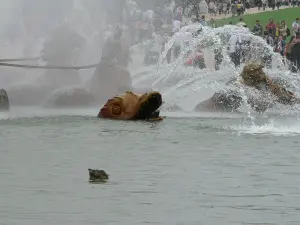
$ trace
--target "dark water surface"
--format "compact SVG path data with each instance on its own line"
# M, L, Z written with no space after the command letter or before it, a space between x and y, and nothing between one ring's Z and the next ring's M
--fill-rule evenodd
M299 148L300 123L295 119L285 120L281 123L247 127L241 118L169 118L157 123L108 121L96 119L90 116L54 116L48 117L19 118L0 120L0 225L36 225L53 224L70 225L109 224L130 225L153 224L172 225L176 224L195 225L274 224L278 225L289 224L300 225L300 169ZM111 176L107 184L88 184L88 168L103 169Z

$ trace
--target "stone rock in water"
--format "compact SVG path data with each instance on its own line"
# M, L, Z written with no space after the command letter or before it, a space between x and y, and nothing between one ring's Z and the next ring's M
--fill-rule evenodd
M89 181L92 182L105 182L109 179L109 175L103 170L89 169L88 168L89 174Z
M53 90L53 86L48 86L40 85L40 86L32 84L18 84L16 85L8 86L7 91L9 93L10 101L11 106L12 105L25 106L39 105L50 95Z
M9 99L7 93L4 89L0 89L0 111L8 111L10 106L9 101Z
M45 107L68 107L66 108L73 107L80 107L89 106L93 103L94 99L91 93L88 92L88 91L81 87L67 87L65 88L59 89L54 91L46 100L44 104Z

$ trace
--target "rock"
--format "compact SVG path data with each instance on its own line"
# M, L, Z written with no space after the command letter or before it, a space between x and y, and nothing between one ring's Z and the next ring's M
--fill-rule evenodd
M44 104L45 107L68 107L66 108L73 107L85 107L90 105L94 102L94 98L91 93L90 93L85 89L81 87L66 87L68 88L64 88L56 90L50 94L50 95L46 100Z
M29 106L42 104L45 99L50 95L53 90L53 87L51 86L36 85L30 84L22 84L18 85L14 85L7 88L8 95L10 96L10 101L11 105Z
M166 106L168 107L163 107L163 111L164 110L171 112L177 112L184 111L179 105L175 104L174 105Z
M0 111L8 111L10 107L9 100L7 93L4 89L0 89Z
M261 95L260 98L255 98L257 97L250 96L247 101L250 105L252 109L259 113L263 113L269 108L273 106L273 102L268 100L267 98L261 98Z
M223 112L231 112L235 111L242 105L243 101L243 100L239 93L235 91L230 91L226 92L218 92L214 94L211 98L198 104L195 108L194 110L197 111L201 111L205 110Z
M109 177L109 175L103 170L88 169L89 173L89 182L104 182L108 181Z
M112 66L100 64L97 68L94 75L91 80L89 85L91 90L92 95L95 96L96 100L100 102L101 102L105 101L113 96L124 93L125 91L130 90L131 90L132 86L132 82L130 73L129 72L125 67L113 65Z

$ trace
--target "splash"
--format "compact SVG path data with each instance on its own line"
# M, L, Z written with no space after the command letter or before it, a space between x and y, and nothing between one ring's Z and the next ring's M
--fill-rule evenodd
M294 120L287 123L286 121L276 121L275 119L271 119L265 123L261 124L257 124L245 125L247 124L239 125L235 125L225 128L231 130L235 132L239 135L262 135L269 136L267 135L278 136L296 136L300 135L300 123L299 121L295 122Z
M249 48L245 57L247 62L263 62L263 56L267 55L271 57L272 68L264 68L270 77L279 77L288 82L293 86L296 94L298 94L297 87L299 83L298 76L288 71L286 65L279 54L273 52L273 49L260 37L255 36L246 28L234 26L226 26L214 29L207 27L203 27L193 24L182 28L179 33L189 32L194 34L201 30L200 34L195 36L188 42L178 58L169 64L165 61L167 53L173 45L175 41L174 35L166 45L165 50L161 55L158 64L152 73L145 73L135 77L135 84L151 84L153 90L157 90L163 93L166 104L172 105L177 104L182 105L186 108L192 109L195 105L207 99L216 91L238 88L228 84L229 79L237 78L241 71L243 63L240 68L235 68L228 55L228 42L231 35L238 35L244 41L248 43ZM184 61L188 52L193 52L199 46L205 51L205 63L208 65L206 69L199 69L185 66ZM221 69L217 71L214 68L214 52L217 48L223 56L223 61L221 65ZM247 97L246 92L251 91L239 86L238 91L242 93L246 107ZM249 120L253 121L249 105L247 111Z
M272 68L266 68L265 71L272 77L280 77L288 82L291 86L291 90L299 94L300 77L288 71L280 56L272 51L262 38L252 35L247 29L234 26L226 26L214 29L198 25L192 24L182 28L179 32L182 33L186 32L197 33L198 30L202 30L199 35L193 37L187 44L177 59L168 64L165 57L175 41L175 37L172 37L166 45L165 49L160 56L159 63L153 66L144 66L142 61L143 53L141 46L134 46L131 51L135 52L132 56L133 61L130 66L130 71L132 75L132 82L135 89L143 91L148 90L156 90L162 92L166 106L178 105L186 111L191 112L197 104L209 98L217 91L231 89L237 89L242 95L245 103L241 110L246 114L244 124L255 125L255 120L256 114L252 112L249 105L247 105L247 94L249 91L244 88L226 84L233 78L237 78L241 71L242 65L241 68L235 68L230 59L227 53L228 40L232 34L239 35L243 40L247 40L251 46L246 57L248 61L254 61L261 60L261 56L268 53L272 59ZM90 59L96 61L100 58L101 50L99 43L101 34L101 29L105 26L104 18L105 16L98 13L91 1L78 0L74 2L70 0L74 5L70 4L68 10L60 16L60 21L64 22L79 33L86 40L85 51L81 52L77 63L83 64L90 63ZM204 51L205 64L207 68L201 69L185 66L184 63L188 52L193 52L199 45ZM39 75L40 71L25 71L29 76L24 76L24 71L18 70L19 74L16 78L8 82L16 84L21 81L28 85L28 89L33 90L32 85L36 85L36 79ZM214 52L217 48L220 50L224 60L220 66L220 70L216 71L214 67ZM23 45L20 45L15 53L12 57L21 57L24 52L22 48L29 43L25 38ZM91 78L93 71L88 71L79 74L84 82ZM39 52L39 46L43 43L33 39L32 44L35 46L33 52ZM17 14L19 4L16 0L14 13ZM54 28L56 23L48 23L48 29ZM160 42L160 37L156 37L155 41ZM298 110L295 106L291 111L294 112ZM99 1L95 0L95 4L100 4ZM181 115L177 112L176 117ZM283 109L279 108L276 110L280 111ZM14 45L12 43L8 49Z

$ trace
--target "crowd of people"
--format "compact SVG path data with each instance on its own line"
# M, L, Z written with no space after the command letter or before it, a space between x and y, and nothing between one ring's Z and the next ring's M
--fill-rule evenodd
M257 0L256 2L256 6L257 6L259 11L262 7L262 9L265 10L267 6L275 10L275 8L280 9L280 7L285 6L289 7L293 7L300 6L300 1L298 0Z
M298 16L291 25L292 29L291 31L284 20L275 22L273 18L270 18L268 24L265 26L261 25L260 21L256 19L256 23L252 29L252 33L263 38L267 43L269 45L273 48L275 52L279 53L282 56L292 61L297 65L300 70L300 62L299 60L300 56L298 56L299 52L298 48L300 47L300 19ZM237 25L241 25L247 27L246 23L243 22L243 18L242 17Z
M219 2L214 0L210 0L212 1L209 1L208 6L209 14L212 16L216 16L217 14L222 15L222 14L226 15L231 13L233 16L236 15L240 15L244 13L246 9L246 6L248 9L249 5L247 1L245 5L240 1L236 1L231 3L230 1Z
M248 10L251 8L257 7L260 12L261 8L262 10L266 10L267 7L274 9L272 10L279 9L284 6L287 7L300 7L300 0L255 0L257 1L243 0L229 1L225 0L223 1L211 0L209 1L208 2L208 6L209 14L212 16L217 16L217 14L222 15L226 15L239 16L243 14Z
M152 45L146 50L145 57L146 64L155 63L159 56L165 49L165 45L172 36L174 40L173 46L167 53L167 61L169 64L172 60L179 57L181 50L185 48L187 42L192 39L194 34L187 32L178 32L182 27L190 23L197 23L206 26L217 27L213 18L207 21L204 15L195 14L195 17L191 17L191 22L187 21L184 15L184 9L179 5L175 5L171 7L166 5L159 5L153 10L147 10L143 12L135 8L132 12L128 13L129 16L126 21L126 25L129 29L131 37L131 45L148 41L153 44L154 39L160 38L160 46L153 52ZM237 24L230 24L242 27L246 27L254 34L265 40L276 52L298 65L298 69L300 69L300 63L297 49L300 44L300 23L299 18L296 18L292 25L291 31L285 21L275 21L271 17L267 25L262 25L258 19L253 27L249 27L241 17ZM238 67L243 60L242 53L238 53L238 49L243 49L247 43L239 40L241 38L232 37L229 42L228 52L234 64ZM200 48L193 55L200 60L194 60L187 57L186 65L197 64L201 68L205 67L203 60L203 53ZM243 4L238 1L233 3L238 8L244 8ZM264 58L265 63L270 63L270 57L267 53ZM216 56L216 69L218 67L220 56L219 52ZM228 11L228 2L223 2L223 9ZM291 1L289 4L294 5ZM210 1L209 8L211 3Z

